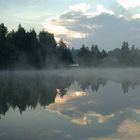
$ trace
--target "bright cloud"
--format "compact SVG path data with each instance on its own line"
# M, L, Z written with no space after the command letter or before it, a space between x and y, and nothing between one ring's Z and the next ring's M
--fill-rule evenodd
M42 24L46 30L48 30L50 32L54 33L56 35L61 34L65 34L69 31L63 26L59 25L58 26L56 22L55 24L52 20L51 22L51 19L47 19L49 20L45 20L47 21L43 23Z
M140 19L140 14L136 14L131 18L136 19Z
M71 93L71 91L66 95L68 96L64 96L62 99L60 96L57 96L55 100L55 104L60 105L65 103L69 101L70 100L78 98L85 96L86 96L86 92L80 91L72 91ZM59 89L57 89L58 95L59 93ZM53 105L50 105L50 107L53 107Z
M97 9L96 9L98 14L106 13L107 14L113 15L115 13L112 11L107 9L102 5L97 5Z
M105 116L101 114L94 112L90 112L86 115L91 116L93 116L97 118L99 123L103 123L107 120L110 119L116 115L112 114L106 115Z
M64 21L66 20L61 20L58 18L55 19L55 21L52 17L51 19L48 19L43 23L42 24L45 29L46 30L54 34L56 38L61 38L58 36L63 35L67 38L84 38L88 35L87 34L78 32L73 30L68 29L68 28L63 25L65 23L69 23L74 22L70 20Z
M74 11L78 11L85 12L90 9L90 5L85 3L80 3L75 5L69 6L70 11L71 10Z
M130 8L135 8L140 6L140 0L117 0L118 3L126 9L128 10Z
M106 8L102 5L97 5L96 10L95 12L87 12L84 14L88 16L89 17L93 17L91 18L104 14L113 15L114 13L114 12Z
M83 116L85 117L71 119L71 122L75 124L85 126L89 124L90 122L87 117Z

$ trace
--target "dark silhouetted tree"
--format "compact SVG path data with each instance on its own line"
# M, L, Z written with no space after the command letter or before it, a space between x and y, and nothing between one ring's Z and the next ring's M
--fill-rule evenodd
M80 49L78 55L78 63L82 66L90 66L91 64L92 59L92 55L88 47L84 47L86 46L84 44Z
M122 47L120 51L120 55L119 60L120 60L120 64L124 66L130 66L131 64L130 50L129 47L128 42L123 42Z
M63 66L68 66L68 65L73 63L73 61L70 49L67 47L66 43L63 42L63 40L60 40L58 45L57 48L58 58L61 64L65 65Z

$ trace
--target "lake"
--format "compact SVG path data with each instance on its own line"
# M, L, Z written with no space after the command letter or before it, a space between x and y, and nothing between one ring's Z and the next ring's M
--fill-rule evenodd
M35 71L4 71L0 72L0 140L129 140L140 140L140 69L127 68L121 69L113 69L79 69Z

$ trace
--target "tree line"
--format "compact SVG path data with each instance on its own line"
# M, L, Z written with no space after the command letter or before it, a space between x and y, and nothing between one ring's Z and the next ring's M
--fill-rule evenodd
M76 50L72 49L72 57L73 55L77 63L82 67L136 67L140 66L140 49L136 48L135 45L133 45L130 47L128 43L128 42L123 41L122 46L120 48L116 48L112 50L109 51L101 50L98 48L98 45L93 45L90 47L84 45L78 50Z
M67 67L71 65L69 64L77 63L82 67L118 67L129 66L127 67L136 66L140 66L140 49L136 48L134 45L130 47L128 43L129 42L123 42L122 46L110 51L100 50L98 46L99 45L94 45L94 44L89 47L85 45L84 45L79 49L70 49L67 45L62 39L57 43L54 37L54 35L44 30L40 31L37 35L36 30L32 29L30 31L26 31L20 24L17 29L17 30L8 31L7 27L2 23L0 25L0 69L28 69L32 68L36 69L49 68L54 68Z
M57 44L53 34L50 33L45 31L40 31L38 35L37 34L34 29L29 30L31 31L27 31L20 25L19 24L17 31L13 30L9 32L6 26L2 23L1 25L0 23L0 69L24 68L40 68L51 67L58 68L56 67L66 66L72 63L74 63L73 62L70 50L67 46L63 41L64 40L60 40Z

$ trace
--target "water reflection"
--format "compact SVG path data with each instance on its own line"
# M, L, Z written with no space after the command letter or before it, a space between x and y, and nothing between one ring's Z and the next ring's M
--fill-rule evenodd
M9 107L15 108L18 107L20 111L20 112L25 111L27 107L35 108L36 107L38 103L43 106L45 106L55 102L56 95L59 94L62 98L66 93L66 88L68 88L71 84L72 80L65 77L62 78L58 76L58 77L49 76L43 75L39 73L22 73L18 72L16 73L4 73L0 75L0 114L4 114L8 111Z
M71 76L49 75L43 73L37 72L5 72L0 74L0 114L4 114L8 111L9 107L15 108L18 107L21 113L26 110L27 106L33 108L34 110L38 103L42 106L47 106L52 103L56 102L56 104L59 102L63 102L68 100L76 98L78 96L80 97L86 95L86 91L91 93L98 92L100 88L102 89L107 83L108 79L92 76L85 78L87 79L80 77L75 78ZM126 80L122 81L115 81L120 84L121 84L121 88L123 92L123 93L127 93L132 89L134 90L140 83L140 81L134 81ZM91 98L95 95L93 93L90 99L92 99L86 103L91 104L94 100ZM70 93L69 93L70 88L72 89L79 87L79 89L76 89ZM113 94L110 91L111 95L111 99ZM67 96L64 95L67 94ZM104 99L103 95L102 96ZM85 100L86 96L84 99Z
M2 127L0 127L0 138L7 140L10 139L4 134L8 127L9 126L5 127L4 114L6 118L20 111L23 122L19 119L15 119L15 124L20 123L27 129L29 128L24 125L24 119L31 125L32 135L29 139L44 139L48 138L53 140L58 139L86 140L108 140L122 140L131 138L136 140L140 138L139 132L140 130L140 93L139 95L140 87L140 80L138 79L133 80L128 78L120 79L111 79L106 77L98 76L93 75L80 77L76 76L68 75L54 75L43 72L6 72L0 73L0 113L2 118L0 121L1 125L6 129L4 132ZM23 139L25 139L25 134L29 140L28 133L29 132L25 132ZM32 118L29 120L35 120L34 123L28 121L29 118ZM17 131L18 127L16 125L13 129ZM21 133L19 137L21 140ZM39 137L33 136L33 135L37 135ZM45 132L47 128L48 132ZM10 121L9 117L7 120Z

